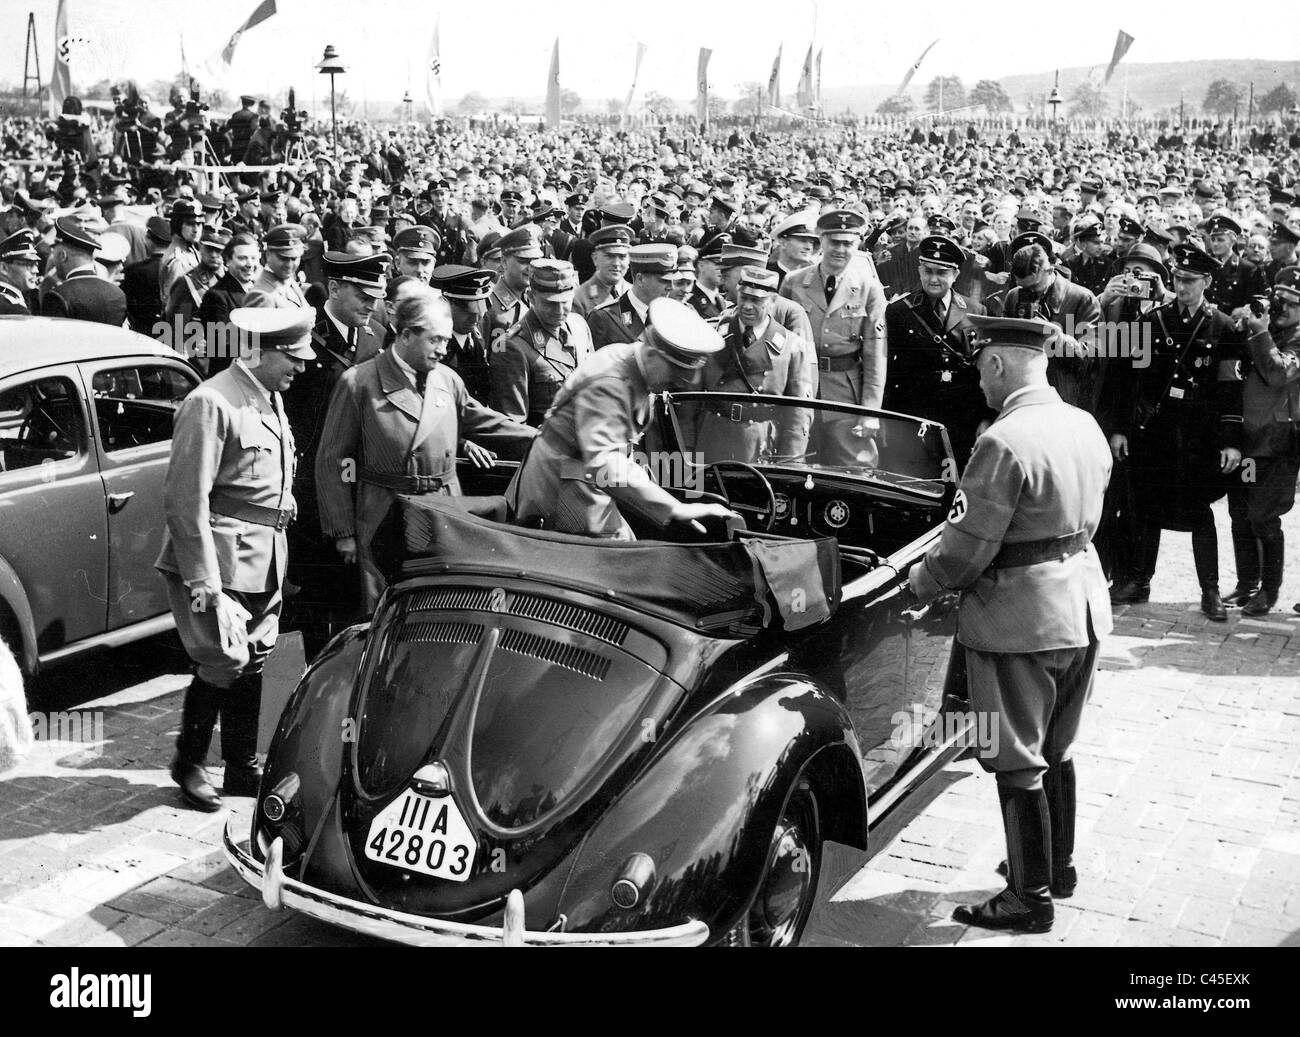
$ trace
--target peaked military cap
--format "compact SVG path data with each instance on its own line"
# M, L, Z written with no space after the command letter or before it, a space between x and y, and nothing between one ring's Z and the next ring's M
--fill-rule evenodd
M343 252L327 251L322 258L322 269L327 279L345 281L355 284L368 296L378 299L384 296L387 282L386 273L388 256L381 254L359 256Z
M936 265L953 268L960 268L965 258L963 251L958 243L949 237L942 235L931 235L923 239L920 244L919 255L920 261Z
M534 299L557 302L564 301L571 301L578 285L578 281L575 267L570 262L554 259L541 258L535 260L529 267L529 287Z
M57 241L67 246L91 253L96 252L100 246L100 237L93 231L88 229L81 221L69 216L65 216L55 220L56 236Z
M636 245L630 249L630 264L633 273L671 273L677 268L677 247L669 243Z
M971 342L972 355L989 346L1005 346L1028 349L1037 352L1046 353L1050 344L1061 335L1060 328L1052 322L1035 318L1017 318L997 316L968 315L967 319L973 331Z
M316 355L309 342L316 314L313 309L298 307L268 308L241 308L232 309L230 316L231 323L240 331L241 355L246 355L245 344L248 340L259 349L270 349L284 352L297 359L307 360L314 359Z
M423 225L415 225L404 229L397 234L393 242L394 249L414 255L429 257L434 257L441 243L439 236L434 229Z
M774 294L779 286L779 278L776 272L761 266L747 266L742 270L738 284L738 290L742 293L765 296Z
M592 247L593 252L599 250L619 250L626 252L630 249L632 242L632 232L626 225L611 225L597 230L590 235L588 239Z
M821 214L816 222L816 230L819 235L834 233L851 233L860 234L864 231L866 220L862 214L853 210L845 209L834 209Z
M434 269L430 278L431 286L440 290L447 299L466 301L479 301L488 299L491 288L498 276L493 270L479 269L463 265L444 265Z
M1293 265L1282 268L1274 280L1274 292L1279 298L1292 303L1300 303L1300 266Z
M301 255L305 249L304 242L306 235L304 229L298 224L281 224L272 228L267 232L265 240L266 250L288 255Z
M648 311L648 325L644 333L645 344L655 347L668 359L681 366L695 368L702 366L708 356L722 349L725 343L716 330L687 305L669 298L663 297L651 301Z
M503 256L513 256L519 259L542 259L543 253L540 245L538 228L533 224L528 222L523 225L504 234L497 244Z
M1171 250L1172 267L1175 272L1204 276L1214 276L1221 268L1219 263L1210 254L1191 242L1185 242L1173 246Z
M1211 234L1227 231L1239 236L1243 230L1237 221L1226 215L1219 214L1210 217L1205 224L1205 230L1207 234Z

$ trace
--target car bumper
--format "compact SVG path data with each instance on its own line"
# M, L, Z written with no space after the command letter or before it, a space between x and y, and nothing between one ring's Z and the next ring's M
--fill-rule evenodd
M244 880L261 892L264 903L273 910L284 906L328 923L374 937L415 946L500 946L517 944L531 946L695 946L709 938L708 926L695 919L674 927L643 931L600 933L537 932L520 929L512 935L503 927L468 924L399 912L345 898L284 876L275 851L262 863L253 857L246 842L237 841L231 830L237 819L230 817L223 833L224 851L229 862Z

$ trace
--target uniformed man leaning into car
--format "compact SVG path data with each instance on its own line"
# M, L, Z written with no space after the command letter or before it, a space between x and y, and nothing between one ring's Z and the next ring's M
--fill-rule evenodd
M630 456L646 431L651 415L650 394L672 389L698 389L703 364L723 347L721 336L690 308L676 300L660 298L648 304L648 326L637 341L611 344L593 354L570 375L554 401L539 436L506 493L516 523L526 526L592 537L632 539L633 534L621 511L626 508L654 524L691 523L702 532L701 518L736 518L728 509L714 504L681 502L654 483Z
M240 332L241 358L194 390L177 410L163 501L165 524L162 549L156 564L163 576L178 634L196 670L186 694L172 775L187 802L205 811L218 810L222 803L203 768L214 725L220 713L222 755L226 765L223 790L229 795L256 795L261 776L256 747L263 664L276 642L287 558L286 528L297 512L293 496L294 442L281 397L315 354L310 345L313 311L306 309L239 309L231 312L231 321Z
M1047 380L1048 350L1060 330L1044 320L968 317L975 330L976 362L987 403L1000 414L976 442L939 541L910 572L910 588L923 603L951 591L960 592L956 651L963 653L972 708L997 723L996 755L987 747L980 763L996 775L1008 850L1008 887L987 902L956 909L956 921L989 928L1045 933L1053 925L1053 896L1070 896L1076 883L1074 863L1075 774L1070 752L1094 678L1100 637L1112 630L1106 582L1090 540L1098 523L1112 463L1107 443L1094 418L1063 401Z

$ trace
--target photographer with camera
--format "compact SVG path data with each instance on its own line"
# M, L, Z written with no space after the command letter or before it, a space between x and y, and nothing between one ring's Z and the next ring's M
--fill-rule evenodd
M1222 266L1206 293L1206 299L1226 314L1231 314L1248 305L1249 300L1268 294L1268 282L1263 270L1243 262L1236 250L1236 245L1242 234L1242 227L1228 215L1213 215L1205 224L1207 250Z
M1244 455L1254 463L1243 467L1242 478L1230 488L1228 497L1238 585L1226 602L1241 605L1243 616L1264 616L1276 605L1281 587L1284 559L1284 536L1280 519L1294 507L1297 477L1300 473L1300 267L1285 268L1273 287L1271 298L1258 299L1232 313L1245 328L1251 364L1243 385Z

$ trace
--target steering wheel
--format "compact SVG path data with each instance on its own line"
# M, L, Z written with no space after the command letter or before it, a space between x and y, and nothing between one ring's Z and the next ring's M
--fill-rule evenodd
M745 462L734 460L723 460L710 463L705 466L701 475L701 482L711 469L715 474L720 492L728 507L738 511L753 512L761 522L766 514L763 532L770 532L775 525L777 512L776 495L770 481L754 466ZM733 504L720 471L726 467L738 469L742 472L751 476L759 482L767 497L767 506L766 510L751 504Z

